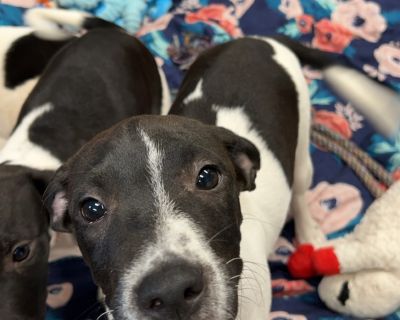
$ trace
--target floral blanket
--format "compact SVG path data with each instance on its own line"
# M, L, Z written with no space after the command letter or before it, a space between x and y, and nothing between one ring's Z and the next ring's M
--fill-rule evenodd
M319 49L340 54L357 69L362 70L370 76L400 92L400 4L399 0L190 0L147 0L136 15L141 21L135 30L129 30L136 33L152 52L164 69L172 90L178 87L187 68L200 51L216 44L249 34L267 35L282 33ZM328 238L339 237L351 231L360 222L365 211L374 199L353 171L337 156L311 145L311 150L315 168L314 184L308 194L308 201L311 214L317 219ZM396 177L400 177L400 134L392 140L388 140L376 133L364 117L355 111L351 105L332 94L321 79L318 72L305 67L304 74L308 82L314 110L314 121L324 124L347 139L351 139L387 168ZM287 257L294 251L293 236L293 226L290 222L284 230L269 261L272 271L274 299L270 319L348 319L327 309L319 299L316 290L318 279L307 280L291 280L286 267ZM95 301L95 294L88 270L79 259L64 258L50 265L51 269L49 282L48 319L95 319L101 311ZM0 25L22 25L22 9L2 4L0 8ZM91 8L85 7L89 1L77 0L63 1L65 7L83 8L95 14L98 7L108 2L93 0ZM62 304L56 296L62 293L68 283L74 290ZM111 19L124 27L124 16ZM387 317L387 319L400 319L400 312ZM72 266L80 272L67 272L66 266ZM40 5L52 6L50 2L41 0ZM15 0L22 4L35 1Z

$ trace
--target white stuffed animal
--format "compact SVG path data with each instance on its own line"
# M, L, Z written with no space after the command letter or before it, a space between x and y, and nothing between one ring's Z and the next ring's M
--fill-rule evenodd
M376 318L385 316L400 308L400 181L393 184L388 190L369 207L362 221L352 233L342 238L328 241L305 244L300 245L295 253L289 258L288 267L294 277L306 278L315 275L324 275L318 289L320 297L328 307L341 313L363 318Z

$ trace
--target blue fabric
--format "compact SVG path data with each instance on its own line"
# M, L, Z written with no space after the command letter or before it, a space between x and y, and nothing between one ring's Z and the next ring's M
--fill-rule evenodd
M23 14L25 11L25 9L14 7L9 5L1 4L0 2L0 26L20 26L24 24L23 18Z
M200 51L219 43L248 34L268 35L282 33L319 49L339 54L347 63L400 92L400 5L398 0L358 1L358 8L355 1L313 0L203 0L199 1L147 1L147 21L138 34L141 39L162 64L172 89L177 89L188 65ZM360 222L365 211L374 199L353 171L337 157L311 144L311 149L315 172L313 186L309 193L309 203L312 214L320 218L328 238L335 238L350 232ZM354 141L395 175L400 175L400 136L389 140L377 134L366 120L348 104L332 94L316 72L305 69L314 111L315 121L326 125L344 137ZM319 279L293 281L288 274L285 261L294 249L293 234L293 224L289 223L285 228L270 262L272 272L274 297L271 318L276 319L350 319L327 309L320 300L315 292ZM77 281L83 285L79 292L83 293L74 305L68 305L61 311L65 313L64 319L72 319L70 315L83 314L93 303L95 294L92 290L90 274L78 260L71 261L65 260L51 266L49 282L61 281L62 273L57 273L75 264L80 271L75 275ZM0 5L0 24L22 25L21 9ZM385 319L400 319L400 314L395 313ZM351 209L342 204L351 201ZM330 223L334 216L340 223ZM48 319L55 319L52 312Z

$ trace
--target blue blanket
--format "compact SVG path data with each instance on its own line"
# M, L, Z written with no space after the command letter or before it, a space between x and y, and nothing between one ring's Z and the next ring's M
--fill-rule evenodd
M400 92L400 4L398 0L367 1L363 0L336 1L332 0L188 0L184 1L147 1L148 8L142 12L143 25L136 33L152 52L165 71L171 88L178 88L186 69L199 52L211 46L245 35L253 34L266 35L282 33L319 49L340 54L352 65L370 76ZM307 196L311 214L317 219L329 239L339 237L349 232L360 222L365 211L374 199L353 171L335 155L312 145L311 149L315 170L313 185ZM368 122L349 104L332 94L321 79L317 71L304 67L304 74L308 81L314 112L314 121L325 125L345 138L355 142L389 170L395 178L400 176L400 134L391 142L375 132ZM272 270L274 299L270 319L348 319L327 309L319 299L315 289L319 279L303 280L294 280L289 276L286 266L287 257L294 251L293 236L293 226L290 222L284 230L269 261ZM79 259L66 258L50 265L49 295L62 293L64 283L72 283L75 289L72 297L61 307L49 308L48 319L94 319L102 310L97 303L89 272ZM22 25L22 9L0 5L0 25ZM81 271L74 273L63 273L67 265ZM400 312L387 317L387 319L400 319Z

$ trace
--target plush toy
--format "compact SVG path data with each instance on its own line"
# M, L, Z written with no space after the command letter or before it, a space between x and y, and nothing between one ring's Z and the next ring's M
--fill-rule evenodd
M290 258L288 262L288 268L293 276L303 278L319 275L325 276L319 285L318 290L320 297L328 307L341 313L363 318L376 318L385 316L400 308L400 181L393 184L388 190L370 206L361 222L352 233L342 238L328 241L315 243L301 244Z
M103 19L116 23L131 33L136 33L141 26L145 15L149 15L151 19L155 20L165 14L171 8L173 4L172 0L56 0L59 7L71 9L78 9L89 12Z

